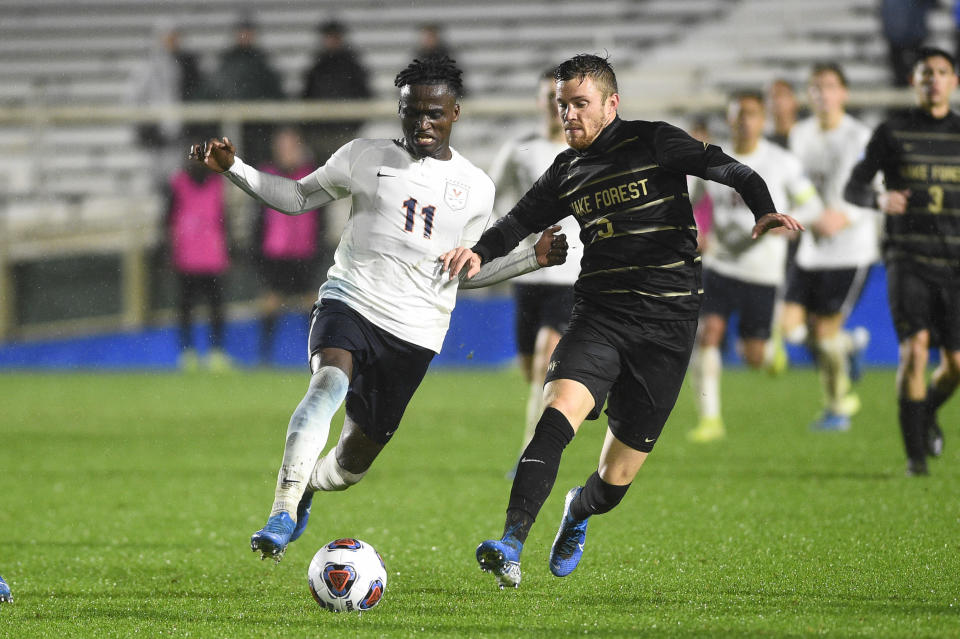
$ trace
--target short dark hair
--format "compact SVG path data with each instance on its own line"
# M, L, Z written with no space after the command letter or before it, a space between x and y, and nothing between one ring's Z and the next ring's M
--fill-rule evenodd
M318 25L318 31L324 35L343 35L346 30L345 24L336 19L329 19Z
M811 70L811 77L825 73L831 73L835 75L842 85L844 87L848 87L848 82L847 77L843 69L839 63L831 62L824 62L814 64Z
M941 48L932 46L925 46L917 49L916 61L913 68L932 57L941 57L947 60L950 64L952 68L956 71L957 66L955 57L947 51Z
M576 78L582 82L586 77L591 77L594 81L595 85L599 88L604 99L618 92L616 76L608 57L602 57L591 54L579 54L559 64L553 76L557 82L566 81Z
M430 57L424 60L415 59L404 69L397 74L394 81L395 86L401 88L407 85L422 85L445 84L455 96L462 97L463 91L462 72L456 65L455 61L446 56Z

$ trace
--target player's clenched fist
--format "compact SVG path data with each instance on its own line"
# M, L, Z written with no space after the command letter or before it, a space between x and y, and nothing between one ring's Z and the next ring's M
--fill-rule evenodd
M189 154L190 158L203 162L208 168L219 173L225 172L233 165L236 149L232 143L225 136L222 140L213 138L205 143L192 145Z

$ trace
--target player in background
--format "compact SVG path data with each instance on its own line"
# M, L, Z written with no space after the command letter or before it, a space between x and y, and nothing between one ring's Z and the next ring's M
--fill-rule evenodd
M702 287L695 225L687 192L688 173L737 187L753 211L755 237L774 227L803 228L791 217L777 213L761 176L723 153L718 147L696 141L682 130L664 122L624 121L617 116L619 99L615 74L605 57L578 54L557 68L557 101L569 149L562 153L509 213L486 231L473 249L457 249L443 256L452 276L464 270L470 275L516 246L521 239L574 213L580 225L584 250L571 321L552 356L544 390L546 406L531 441L521 458L511 490L502 537L481 542L475 554L482 569L494 573L500 586L517 586L521 579L520 556L528 534L556 479L562 453L585 419L597 419L607 400L608 427L597 470L584 484L568 491L559 529L550 554L550 569L556 577L570 574L581 560L589 516L611 510L620 502L659 436L679 392L693 346Z
M767 137L771 141L784 148L788 148L788 142L791 131L797 122L799 110L799 106L795 90L790 82L783 78L777 78L771 82L767 89L765 99L771 118L771 128Z
M913 69L912 82L918 107L881 123L874 131L862 159L854 167L844 193L847 200L862 207L878 206L884 213L885 230L882 251L887 270L888 298L900 346L897 385L900 426L908 459L907 475L927 475L927 456L940 456L944 439L936 419L936 411L954 393L960 380L960 117L950 109L950 98L958 83L955 58L946 51L935 48L923 48ZM931 347L940 347L941 362L927 384L926 371ZM886 190L877 195L871 183L878 171L882 171Z
M569 248L566 261L563 265L547 269L540 269L512 280L516 311L516 339L521 369L529 387L525 426L520 452L525 449L533 435L534 429L544 407L542 390L549 360L570 319L574 295L573 286L579 271L582 248L578 241L579 225L571 215L559 222L562 232L568 239ZM539 176L552 164L555 157L567 147L561 122L557 112L555 69L544 71L539 80L537 102L541 117L541 131L506 143L502 146L491 167L490 174L497 190L495 211L503 215L534 183ZM520 245L526 249L536 237L531 236ZM515 467L507 475L511 480L515 472Z
M460 112L461 72L450 59L415 60L395 77L400 91L398 112L403 139L357 139L343 146L321 167L298 181L254 170L238 157L228 139L193 146L191 154L269 207L290 214L313 210L339 198L352 197L351 212L312 316L308 352L311 374L308 389L289 422L273 504L266 526L252 535L251 548L279 561L289 542L298 538L306 527L314 492L343 490L359 481L398 428L404 409L440 348L449 325L458 285L482 287L545 265L563 262L566 241L553 227L530 249L511 253L465 282L447 277L438 258L454 247L475 242L491 220L495 187L489 177L449 146L450 134ZM345 399L346 417L336 449L319 459L328 437L330 419Z
M709 442L726 436L722 418L720 382L722 370L721 346L731 314L739 313L738 331L744 359L750 367L773 369L783 365L777 358L786 356L771 338L778 287L783 285L788 239L781 233L770 233L754 242L749 206L739 194L720 183L697 179L692 182L691 201L696 205L705 192L713 201L713 222L709 236L700 242L704 248L703 301L698 347L691 366L697 395L698 425L687 434L692 441ZM804 174L798 158L763 137L765 117L764 101L761 93L743 92L732 97L728 109L728 121L732 136L732 158L749 166L764 177L776 211L788 211L802 223L815 217L823 208L813 184Z
M862 292L870 267L878 258L879 232L876 211L851 204L843 200L843 188L870 135L870 129L844 111L848 96L846 75L838 64L826 63L813 66L808 85L808 93L812 116L799 122L790 133L790 149L800 160L824 202L824 209L808 224L809 232L801 235L794 265L788 269L785 302L781 318L782 334L789 344L810 343L820 375L824 399L823 414L811 425L818 430L848 430L851 416L859 410L859 399L851 390L851 383L860 377L862 355L870 334L863 326L847 332L843 325Z

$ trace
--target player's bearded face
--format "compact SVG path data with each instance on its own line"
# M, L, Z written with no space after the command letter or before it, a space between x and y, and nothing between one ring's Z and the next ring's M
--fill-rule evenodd
M458 120L460 108L456 101L456 97L445 84L430 85L406 85L401 88L399 106L399 115L404 136L404 143L409 152L417 157L431 157L447 161L452 155L448 145L453 123Z
M616 94L604 97L601 91L594 83L593 79L588 76L582 82L577 78L557 82L557 102L566 140L569 146L577 150L583 150L590 146L606 125L614 120L620 96Z

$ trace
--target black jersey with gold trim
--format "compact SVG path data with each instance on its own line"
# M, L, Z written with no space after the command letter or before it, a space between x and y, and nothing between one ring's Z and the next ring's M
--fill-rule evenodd
M734 186L740 192L756 217L776 211L761 176L722 152L719 147L697 141L682 130L664 122L626 121L616 118L582 153L570 148L558 155L554 162L508 214L487 231L473 249L486 261L507 253L527 234L539 232L571 213L579 221L584 249L580 274L575 287L577 298L617 313L627 320L630 316L670 319L691 319L697 317L702 293L700 257L697 250L696 228L687 190L688 173Z
M960 268L960 117L952 111L939 120L920 109L912 109L907 113L881 123L874 132L862 158L854 168L844 193L846 199L860 205L875 206L875 195L871 183L877 171L882 171L886 190L909 190L907 209L903 215L885 215L884 256L886 260L905 260L949 268Z

